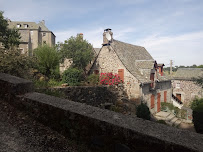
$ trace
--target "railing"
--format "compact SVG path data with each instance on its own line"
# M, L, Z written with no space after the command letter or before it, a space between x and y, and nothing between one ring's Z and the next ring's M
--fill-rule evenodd
M177 98L177 97L172 94L172 98L180 104L183 104L183 102Z

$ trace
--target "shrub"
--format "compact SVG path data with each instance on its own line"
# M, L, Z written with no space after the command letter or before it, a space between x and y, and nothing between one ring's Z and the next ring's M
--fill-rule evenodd
M203 134L203 103L200 104L196 107L194 108L193 113L193 121L196 132L199 133Z
M143 103L141 103L138 107L137 105L136 112L137 117L142 118L148 120L150 120L150 113L149 109L147 105Z
M65 70L63 74L63 82L68 83L68 85L73 86L79 85L82 79L82 71L75 68L70 68L66 70Z
M30 70L33 66L34 63L32 58L29 57L25 54L21 54L20 50L16 49L8 50L0 49L0 72L9 74L20 77L25 78L30 78L31 76L31 70Z
M97 85L99 82L99 75L93 74L92 74L88 76L87 80L90 85Z
M203 98L197 99L199 98L195 98L192 102L190 108L191 106L192 111L193 110L200 104L203 103Z
M120 78L118 74L108 73L101 73L100 76L100 84L107 85L119 85L117 84L122 83L122 79L121 81Z

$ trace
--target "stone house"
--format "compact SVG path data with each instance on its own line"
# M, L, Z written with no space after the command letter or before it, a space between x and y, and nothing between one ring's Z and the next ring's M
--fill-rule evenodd
M185 106L189 106L192 100L196 97L202 98L203 96L203 90L200 85L195 84L192 80L194 78L198 78L199 76L203 76L203 68L179 68L173 77L172 81L172 85L173 93L178 99L182 101Z
M21 36L19 48L20 49L22 53L27 53L28 55L32 55L32 50L38 47L39 45L46 44L50 46L55 46L55 36L53 32L48 29L45 25L45 21L44 20L38 23L38 24L34 22L28 22L14 21L8 20L8 27L10 28L14 28L18 29Z
M105 29L103 35L103 45L95 61L91 70L92 73L108 73L110 72L119 74L121 80L123 80L124 89L130 99L132 98L140 100L146 102L151 112L151 113L155 113L160 112L161 102L171 102L171 82L163 73L163 68L164 64L158 64L147 51L144 47L129 44L113 39L113 34L110 29Z

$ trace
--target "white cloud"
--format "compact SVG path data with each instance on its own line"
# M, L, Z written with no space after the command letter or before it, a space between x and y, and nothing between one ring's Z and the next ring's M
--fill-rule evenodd
M152 35L143 39L136 41L136 44L140 45L145 47L158 62L162 62L167 63L172 59L175 63L177 65L182 65L203 64L202 58L203 56L203 44L202 46L203 38L203 31L199 31L201 32L196 32L190 33L174 36L166 36Z

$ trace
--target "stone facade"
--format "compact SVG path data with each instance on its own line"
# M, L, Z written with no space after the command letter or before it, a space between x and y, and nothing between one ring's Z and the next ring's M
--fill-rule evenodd
M33 52L31 51L33 50L39 46L45 44L49 45L50 46L55 46L55 36L45 25L44 21L42 21L39 23L38 24L34 22L25 22L11 21L9 20L8 22L9 26L7 27L12 28L16 28L18 29L21 36L19 48L22 52L23 53L25 53L29 55L32 55Z
M191 102L195 97L202 98L203 96L203 91L201 87L193 82L194 81L188 80L172 80L173 95L174 93L175 97L178 93L179 94L181 95L181 101L182 101L184 105L189 106Z
M106 29L103 35L104 39L103 46L100 51L92 68L92 72L97 73L94 71L99 71L99 73L109 73L118 74L123 82L124 87L125 91L130 99L134 99L145 102L151 107L151 97L154 93L154 107L149 109L153 113L160 112L160 102L166 101L167 102L171 102L171 81L164 76L162 71L158 72L158 66L156 62L147 51L144 47L132 45L115 40L112 37L111 41L107 41L105 37L109 29ZM160 93L160 97L159 108L156 108L157 100L156 94ZM113 35L110 29L110 34L108 35ZM163 66L165 64L162 64L162 68Z

